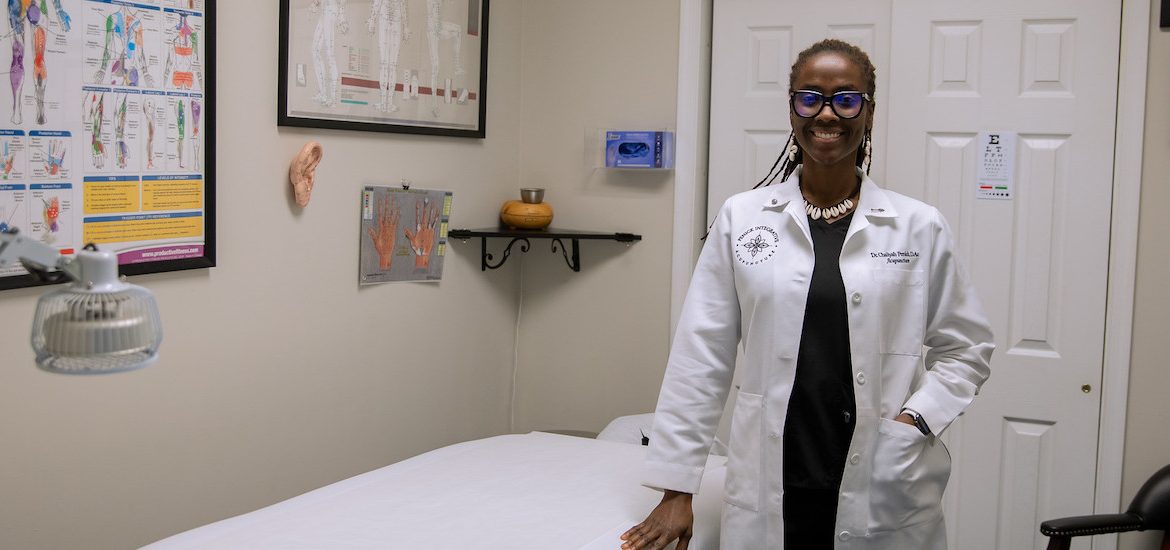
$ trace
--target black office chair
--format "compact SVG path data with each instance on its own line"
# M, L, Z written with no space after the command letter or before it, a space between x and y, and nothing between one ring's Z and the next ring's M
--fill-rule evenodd
M1170 550L1170 464L1151 476L1138 491L1126 512L1121 514L1104 514L1061 518L1043 522L1040 527L1041 533L1049 537L1048 550L1069 550L1072 537L1150 530L1162 530L1164 534L1161 545L1161 550Z

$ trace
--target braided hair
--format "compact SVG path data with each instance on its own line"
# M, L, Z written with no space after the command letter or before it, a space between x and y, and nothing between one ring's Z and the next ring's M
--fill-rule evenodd
M868 55L857 46L838 39L825 39L800 52L790 71L789 90L794 87L797 70L813 57L823 53L835 53L843 56L861 68L865 80L866 90L870 97L871 109L876 97L876 70ZM779 176L781 183L785 181L803 161L803 152L795 140L794 136L791 132L779 155L766 176L755 185L753 189L771 185ZM863 168L868 175L870 167L869 152L871 141L870 129L866 129L862 145L858 149L856 157L856 167ZM788 153L794 148L793 154Z

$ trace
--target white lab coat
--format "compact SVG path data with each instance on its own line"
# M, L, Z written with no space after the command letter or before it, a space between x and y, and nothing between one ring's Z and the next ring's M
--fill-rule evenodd
M934 434L941 434L969 404L989 374L989 360L994 347L990 328L965 274L956 261L950 230L937 209L880 187L859 171L863 179L859 201L841 253L840 266L846 294L857 419L843 474L836 525L836 549L897 550L947 548L940 500L950 472L950 455L940 440L892 419L907 407L921 413ZM723 205L703 249L686 298L662 386L644 470L646 486L694 493L698 489L707 455L729 391L739 343L743 346L739 391L733 413L721 539L721 550L783 548L783 437L814 258L813 248L798 182L799 170L785 183L735 195Z

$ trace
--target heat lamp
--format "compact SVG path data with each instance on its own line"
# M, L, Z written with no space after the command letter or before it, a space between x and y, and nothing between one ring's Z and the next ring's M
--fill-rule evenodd
M102 374L134 370L148 366L157 360L162 334L160 317L153 294L145 288L127 283L118 276L117 256L112 252L99 250L91 243L72 257L62 255L58 250L35 239L28 238L14 229L0 231L0 270L19 263L35 276L49 282L67 282L65 287L46 293L38 301L30 339L38 367L46 371L65 374Z

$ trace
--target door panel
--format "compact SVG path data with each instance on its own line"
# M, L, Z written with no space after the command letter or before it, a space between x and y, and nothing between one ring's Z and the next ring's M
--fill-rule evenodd
M954 227L963 258L994 327L997 343L990 379L973 406L944 437L954 452L954 467L947 500L949 530L954 548L1045 548L1037 527L1045 518L1092 513L1102 361L1121 2L1092 0L980 1L898 0L893 7L892 62L887 186L937 205ZM1013 199L996 201L976 198L979 131L1016 131Z

